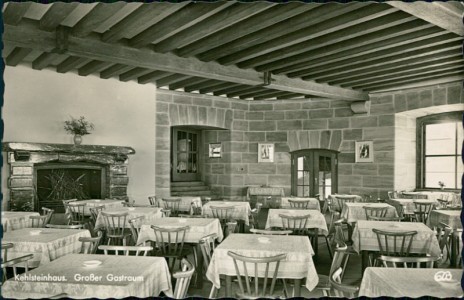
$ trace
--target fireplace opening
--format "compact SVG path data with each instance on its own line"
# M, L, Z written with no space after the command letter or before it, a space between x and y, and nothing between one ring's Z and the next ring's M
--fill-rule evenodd
M54 164L36 165L35 169L37 205L35 210L39 210L43 207L47 207L53 209L58 213L64 212L62 200L71 199L103 199L106 195L105 187L106 175L106 170L105 166L96 164L81 164L77 163L69 164L63 164L58 163Z

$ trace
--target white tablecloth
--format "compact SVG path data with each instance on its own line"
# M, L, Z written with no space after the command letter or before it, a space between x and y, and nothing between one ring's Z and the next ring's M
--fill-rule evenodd
M156 241L156 237L152 228L151 225L168 228L182 227L189 226L184 242L188 243L198 243L199 239L207 235L215 233L217 236L217 240L220 241L223 239L223 234L220 223L218 219L200 218L162 218L143 222L139 235L137 245L149 240Z
M39 216L39 212L33 212L11 211L6 211L1 213L1 220L3 228L3 232L15 230L23 228L31 227L32 223L30 219L28 218L31 216Z
M345 203L341 213L341 217L348 221L346 222L353 223L359 220L367 220L366 216L365 211L363 207L387 207L388 209L385 217L398 217L396 209L392 206L388 204L382 203Z
M90 216L90 212L89 208L92 207L104 206L106 210L107 209L116 208L120 208L124 207L123 202L125 201L121 200L109 199L102 200L104 199L91 199L87 200L82 200L70 202L69 204L86 204L86 206L84 209L84 215Z
M307 209L318 210L320 211L320 204L318 199L314 198L293 197L292 197L282 197L282 201L281 208L291 208L290 204L288 200L301 201L305 201L309 200L310 201Z
M202 205L201 197L197 196L183 196L181 197L168 197L165 199L175 199L180 198L181 200L180 204L179 205L179 211L184 212L189 212L189 214L192 210L192 202L194 202L195 203L197 207L201 207ZM159 201L157 205L162 208L166 208L165 207L164 203L161 198L157 200Z
M165 259L160 257L97 255L71 254L29 272L24 281L7 280L2 287L2 297L23 299L32 298L47 298L56 294L65 293L71 298L114 298L119 299L127 297L135 297L140 298L157 297L162 291L172 297L171 276ZM83 261L98 260L103 263L99 266L90 268L83 266ZM50 275L55 278L37 280L32 276Z
M429 296L441 298L463 298L463 292L461 285L462 270L458 269L420 269L388 268L376 268L370 267L365 270L360 288L359 296L374 297L405 297L416 298L425 296ZM434 280L434 276L439 272L449 272L452 276L452 281L447 283L440 283Z
M233 260L227 253L229 250L241 255L257 257L266 257L278 255L283 253L287 255L286 259L282 261L279 267L278 278L295 279L306 278L305 286L311 291L315 288L319 280L312 258L314 252L309 241L308 237L298 236L265 236L270 240L266 243L263 243L258 240L263 235L241 234L232 234L225 239L215 250L206 274L207 277L217 289L221 287L220 279L220 275L227 275L231 276L236 275ZM264 267L262 271L264 275ZM243 269L240 273L243 274Z
M416 192L401 192L405 195L413 196L416 195L426 195L428 200L438 201L436 200L438 199L447 199L451 202L455 201L455 199L456 195L454 193L442 191L418 191Z
M418 201L421 202L426 203L431 203L435 206L438 206L438 202L436 200L424 199L414 199L394 198L396 199L391 199L387 201L391 206L397 207L402 206L403 208L404 213L410 213L410 214L414 213L415 207L415 206L414 202Z
M343 208L344 207L339 205L345 203L345 201L336 199L337 198L338 198L342 199L355 197L355 202L362 202L362 197L358 195L339 194L335 194L333 195L329 195L328 197L333 204L331 207L340 213Z
M44 264L71 253L79 253L81 249L81 242L77 240L81 237L91 237L90 232L87 230L40 228L41 233L37 235L30 235L31 231L38 230L37 228L25 228L5 233L3 237L2 243L13 243L14 247L8 250L8 259L11 259L29 254L34 254L33 259L29 261L29 267L35 267Z
M440 222L442 222L448 225L454 229L461 228L462 228L462 223L460 218L461 212L460 210L433 210L430 214L428 220L427 218L427 223L430 228L433 228L439 226Z
M146 221L149 221L154 219L163 217L162 209L157 207L122 207L120 208L103 209L105 213L113 213L117 214L127 212L128 214L125 225L126 228L130 228L129 220L140 216L144 216ZM104 218L100 213L97 218L95 225L95 229L104 228L105 226L105 222Z
M328 235L328 230L326 221L324 215L320 211L316 210L287 209L269 209L268 216L265 228L269 228L274 227L283 228L282 218L278 214L284 214L293 216L297 216L310 215L310 217L307 222L306 228L318 228L320 233L324 235Z
M202 214L209 217L213 217L211 206L216 207L232 207L233 205L234 209L230 218L238 220L243 220L246 225L249 225L249 216L251 212L250 202L230 201L210 201L203 206L202 210Z
M379 229L379 230L395 232L402 231L417 231L418 233L414 237L411 248L411 253L429 254L433 256L439 256L441 252L439 246L438 241L433 230L432 230L424 224L420 222L398 222L376 221L371 221L359 220L356 224L352 237L353 243L353 249L358 253L363 250L374 251L379 251L377 236L371 229Z

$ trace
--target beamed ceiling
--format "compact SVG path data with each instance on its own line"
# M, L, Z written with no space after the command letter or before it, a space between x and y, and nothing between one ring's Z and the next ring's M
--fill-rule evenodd
M394 1L385 3L309 3L293 2L282 4L267 2L244 3L220 1L212 3L199 2L163 3L63 3L41 4L29 2L18 3L10 2L3 6L4 33L3 38L4 45L3 56L8 66L26 64L37 70L52 69L59 73L74 72L82 76L95 75L105 79L116 78L122 81L135 81L141 84L155 84L160 88L252 100L304 98L321 98L344 99L350 101L367 100L371 92L457 81L464 79L462 47L464 5L460 2L419 2L407 3Z

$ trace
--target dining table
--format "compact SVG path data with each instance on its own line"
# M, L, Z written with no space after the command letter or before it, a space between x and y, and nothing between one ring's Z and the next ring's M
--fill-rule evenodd
M126 228L130 228L129 220L139 217L143 216L145 220L149 221L154 219L161 218L164 216L161 208L148 206L149 207L123 207L104 209L103 211L108 214L118 214L127 213L126 221L124 225ZM105 220L101 213L99 213L96 220L95 225L95 230L105 227Z
M80 253L82 243L79 240L80 237L91 237L89 230L71 229L37 228L25 228L6 232L3 236L2 243L12 243L14 248L8 249L8 258L11 259L29 254L33 254L33 258L28 263L28 267L37 267L40 265L46 264L61 257L71 253Z
M290 204L289 200L295 201L296 203L309 201L308 206L308 207L304 209L310 209L317 210L321 211L320 205L320 201L316 198L302 197L282 197L281 206L281 208L292 208Z
M37 216L41 215L37 212L23 211L3 211L1 214L1 223L3 228L3 232L15 230L23 228L32 227L32 222L29 217L33 216Z
M427 225L431 228L437 227L440 223L444 223L454 229L458 229L458 228L462 229L461 212L461 210L451 210L442 209L438 210L433 210L431 211L427 220Z
M461 287L462 269L448 269L426 268L391 268L369 267L364 272L359 292L359 297L363 296L372 298L381 297L401 297L416 298L428 296L439 298L463 298L463 288Z
M411 196L413 197L419 195L423 196L423 195L427 196L427 199L430 200L436 201L439 199L446 199L450 202L456 201L455 200L456 194L452 193L453 192L439 191L405 191L401 193L406 196Z
M438 257L440 256L441 252L438 241L434 231L421 222L403 222L381 221L373 221L359 220L356 224L352 236L353 246L353 250L362 255L362 270L364 271L368 265L368 252L376 252L380 251L378 239L376 233L371 229L378 229L383 231L394 232L417 231L417 233L414 237L411 246L410 253L425 254Z
M324 235L328 235L328 229L326 221L324 215L320 211L313 209L269 209L265 228L284 228L282 218L278 215L282 214L292 216L299 216L310 215L306 224L306 228L317 228L319 233Z
M241 221L245 225L249 226L249 217L251 213L251 207L249 202L243 201L211 201L202 206L202 214L208 217L213 218L213 213L211 207L225 208L230 207L234 208L231 214L230 218L232 219Z
M179 204L179 211L184 212L192 213L193 211L192 207L192 203L197 207L201 207L202 205L202 201L200 196L180 196L178 197L164 197L164 199L181 199L181 200ZM162 200L157 198L156 203L156 205L162 208L166 208Z
M360 220L367 220L367 218L364 207L381 208L387 208L385 217L398 217L396 209L391 205L384 203L351 203L347 202L349 203L344 203L341 213L341 218L345 219L349 223L354 223Z
M438 207L439 204L438 201L431 199L414 199L398 198L388 199L387 201L389 204L397 208L397 211L401 206L404 213L410 214L414 214L415 209L415 205L414 203L418 201L422 203L431 203L434 207Z
M237 275L232 257L228 255L229 250L241 255L251 257L266 257L275 256L281 254L286 254L285 259L280 262L277 278L289 279L294 281L294 286L293 297L299 297L301 293L302 280L305 279L304 285L310 292L317 286L319 279L312 257L315 254L308 238L303 236L288 236L266 235L242 234L231 234L220 244L215 249L206 274L207 279L212 282L213 286L218 289L221 288L220 276L225 274L226 278L225 289L226 297L235 297L231 293L231 288L233 277ZM259 269L260 276L264 275L264 269ZM243 274L243 266L239 264L241 274Z
M223 233L219 219L207 218L188 218L168 217L166 218L162 218L143 221L140 230L137 243L139 245L148 241L156 241L156 236L153 229L151 227L152 225L165 228L172 228L189 226L184 238L184 243L191 244L195 247L197 255L197 261L196 270L198 279L196 283L196 288L202 288L203 284L203 256L201 255L202 251L199 244L201 238L211 234L215 234L217 242L221 242L224 238Z
M86 254L69 254L21 275L16 278L14 277L4 282L2 288L2 296L6 298L25 299L44 299L64 293L70 298L78 299L93 298L102 299L113 298L120 299L128 297L142 298L157 297L162 293L166 296L173 297L170 272L166 260L161 257L104 255ZM98 262L92 264L88 262Z
M102 206L106 209L116 208L120 208L124 207L123 203L125 202L124 200L110 199L89 199L85 200L81 200L69 202L69 204L85 204L84 211L84 215L86 216L90 216L91 214L89 208L93 208L95 207Z

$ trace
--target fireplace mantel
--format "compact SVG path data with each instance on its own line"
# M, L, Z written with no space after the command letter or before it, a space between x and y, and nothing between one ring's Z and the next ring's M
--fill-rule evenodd
M10 204L15 203L16 207L22 207L25 202L31 203L36 210L38 209L35 197L36 175L36 167L56 163L72 165L78 163L90 163L104 166L106 177L106 185L103 193L105 197L117 199L127 199L127 188L129 180L127 172L128 160L128 155L135 154L135 150L131 147L123 146L99 145L82 145L62 144L40 143L18 142L2 142L2 151L6 152L9 166L9 175L8 184L10 200Z

